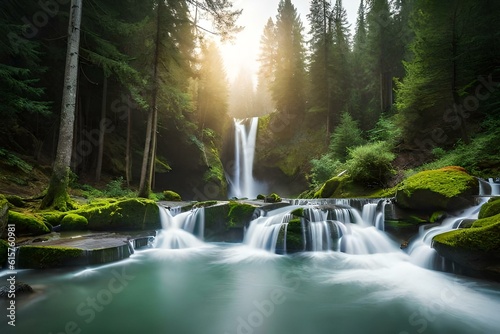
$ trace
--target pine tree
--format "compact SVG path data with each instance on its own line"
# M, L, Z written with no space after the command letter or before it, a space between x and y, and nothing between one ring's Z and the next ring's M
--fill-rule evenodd
M298 15L295 7L290 0L281 0L278 6L278 14L276 20L276 67L274 76L275 78L271 88L272 93L278 112L288 115L298 115L304 111L305 105L305 51L302 34L303 28L302 23Z

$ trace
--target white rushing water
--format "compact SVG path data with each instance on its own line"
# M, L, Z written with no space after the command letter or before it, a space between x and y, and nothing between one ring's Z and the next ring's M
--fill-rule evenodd
M173 212L177 213L174 217L171 213L170 210L160 206L160 217L163 230L158 232L153 244L154 248L171 249L193 248L203 246L204 244L201 240L196 237L195 233L199 238L203 239L204 223L204 209L202 208L181 213L176 210Z
M258 124L258 117L254 117L249 119L234 119L235 135L235 151L233 175L228 181L229 185L229 193L230 197L245 198L256 198L259 193L265 192L265 187L254 179L253 172L253 167L255 152L255 145L257 136Z

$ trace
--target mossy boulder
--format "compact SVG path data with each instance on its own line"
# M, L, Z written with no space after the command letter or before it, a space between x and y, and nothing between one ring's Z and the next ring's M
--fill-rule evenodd
M33 214L27 213L22 213L10 210L8 214L8 224L15 224L17 237L24 236L35 236L45 234L50 232L50 230L44 222L42 217Z
M229 201L231 202L217 203L216 205L205 207L205 240L210 241L241 242L243 239L243 235L244 229L252 219L256 206L249 204L236 201Z
M8 251L8 247L9 247L8 243L4 240L1 240L0 238L0 269L6 263L8 256L7 257Z
M7 201L11 204L16 207L22 208L26 206L25 205L24 201L20 196L14 195L6 195L5 197Z
M244 203L234 202L236 201L230 201L229 206L229 211L227 215L228 221L228 227L235 227L239 226L243 227L249 223L252 217L256 207L252 205Z
M167 190L163 192L164 198L167 201L182 201L182 200L181 196L177 193L173 191L169 190Z
M153 200L138 198L127 198L125 199L112 199L100 200L77 210L67 213L72 213L80 215L86 218L88 222L88 229L99 231L141 230L148 230L161 228L158 205Z
M87 230L88 226L88 219L83 216L76 214L68 214L66 215L65 215L61 222L61 230L64 231Z
M474 196L479 193L479 183L477 179L466 172L463 168L453 166L439 169L420 172L408 178L398 186L396 194L396 204L403 209L416 210L421 212L450 211L455 211L470 206L474 204Z
M342 177L333 177L324 183L320 189L314 194L314 198L329 198L333 196L336 191L337 191L341 184L343 179Z
M287 225L283 224L278 239L276 247L276 253L281 254L290 254L305 251L305 244L303 231L302 220L299 218L294 218L289 221ZM286 241L285 238L285 225L286 227Z
M70 247L48 246L23 246L19 248L18 260L17 264L18 268L41 269L67 266L85 264L85 251L82 249Z
M433 246L440 255L459 264L464 269L466 274L470 274L476 276L483 276L500 280L500 214L486 218L479 219L472 224L469 228L454 230L444 233L438 235L433 238Z
M271 193L271 194L265 197L264 201L267 203L277 203L282 201L282 199L279 195L275 193Z
M500 197L492 197L494 198L490 198L488 202L482 205L478 217L479 219L491 217L495 215L500 214Z

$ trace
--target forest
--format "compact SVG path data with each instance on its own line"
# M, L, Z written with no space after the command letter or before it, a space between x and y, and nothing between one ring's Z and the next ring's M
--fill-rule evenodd
M191 200L227 199L226 167L231 163L232 118L260 116L255 169L257 178L275 180L274 187L288 196L310 196L327 180L347 169L350 178L361 187L374 190L392 187L407 176L421 170L458 164L479 177L497 177L500 173L500 26L498 1L361 0L353 36L341 1L311 0L309 15L301 18L291 0L280 0L275 17L270 17L262 31L257 82L252 84L249 72L229 83L220 50L220 43L234 39L242 29L237 20L241 12L230 0L136 1L82 0L80 29L76 29L71 18L76 11L67 0L51 0L35 2L4 0L0 5L0 157L0 192L44 198L42 205L65 210L70 195L87 197L104 192L111 196L136 196L161 199L165 190L172 190ZM63 95L70 87L65 69L70 40L77 31L80 45L71 55L76 56L73 108ZM70 138L67 151L61 153L57 143ZM72 119L67 117L67 109L73 109ZM69 137L61 137L65 127Z

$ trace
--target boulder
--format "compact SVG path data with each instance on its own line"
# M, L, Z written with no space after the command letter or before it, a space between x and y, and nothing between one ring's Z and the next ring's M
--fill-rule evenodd
M68 214L76 214L85 217L88 222L88 229L98 231L112 231L135 230L146 230L161 229L161 224L159 214L159 208L155 201L147 199L137 198L127 198L125 199L111 199L99 200L80 209L68 212Z
M87 230L88 226L88 220L84 217L80 215L76 214L69 214L65 215L61 222L61 229L62 231L83 230Z
M464 274L481 277L494 279L500 281L500 213L493 216L476 220L469 228L454 230L444 233L438 235L433 238L433 248L442 256L458 264L463 268Z
M37 215L32 214L28 213L23 213L10 210L8 214L8 224L14 224L16 229L15 231L16 237L25 236L36 236L48 233L50 233L50 230L44 222L42 218Z
M398 186L395 201L400 208L429 213L439 211L445 211L450 212L459 210L469 206L474 205L474 196L479 194L479 183L477 179L466 172L463 168L452 166L435 170L431 170L420 172L406 179Z

